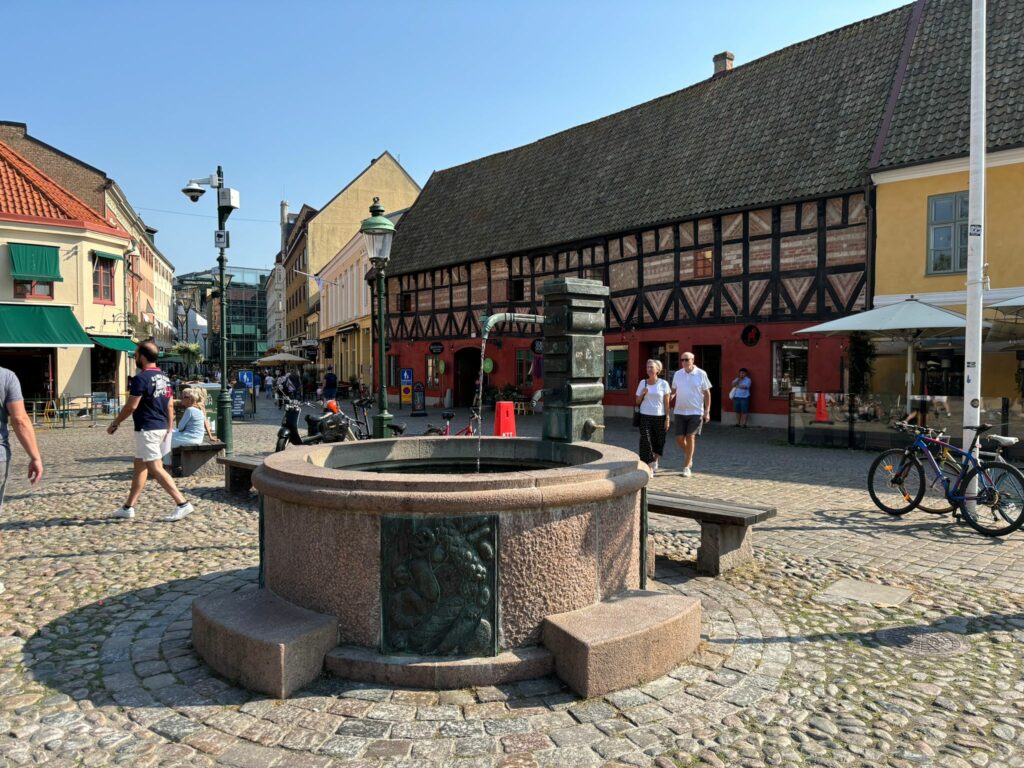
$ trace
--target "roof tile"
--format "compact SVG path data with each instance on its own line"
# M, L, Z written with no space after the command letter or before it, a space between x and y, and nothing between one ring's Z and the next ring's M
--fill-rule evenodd
M80 221L110 229L111 225L99 214L73 194L62 187L5 143L0 142L0 215L6 214L67 221Z

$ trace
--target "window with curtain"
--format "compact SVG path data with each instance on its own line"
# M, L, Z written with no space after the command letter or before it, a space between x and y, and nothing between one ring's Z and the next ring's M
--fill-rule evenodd
M107 304L113 304L115 299L114 286L115 262L111 259L96 257L94 261L93 272L93 295L94 303Z

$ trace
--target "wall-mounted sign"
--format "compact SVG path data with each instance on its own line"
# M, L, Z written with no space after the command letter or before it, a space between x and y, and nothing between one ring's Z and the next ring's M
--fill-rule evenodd
M493 372L495 367L494 362L492 358L487 358L483 361L482 368L484 373L489 374Z
M444 349L444 345L440 342L432 342L428 348L430 353L434 355L438 355L443 353Z
M535 339L531 344L531 349L533 353L539 355L543 354L543 339Z
M439 374L443 375L446 371L446 364L444 360L440 360L437 365L437 369Z
M749 347L753 347L757 345L762 334L756 325L750 324L745 326L741 333L741 340L743 344Z

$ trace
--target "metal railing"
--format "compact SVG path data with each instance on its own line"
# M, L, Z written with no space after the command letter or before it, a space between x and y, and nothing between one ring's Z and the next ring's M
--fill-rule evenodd
M24 401L26 410L36 428L65 428L77 426L92 426L109 423L117 414L121 406L120 400L95 393L77 395L63 394L55 398L46 399L40 398L29 398Z
M840 392L811 392L789 395L788 438L790 444L878 450L906 445L906 436L890 428L894 422L905 419L917 424L945 429L955 444L960 445L964 398L956 396L912 396L908 407L905 395L890 393L872 393L864 395L852 395ZM985 397L982 404L982 422L994 425L993 434L1024 437L1024 406L1021 401L1002 397ZM1018 447L1005 452L1016 459L1024 459L1024 449Z

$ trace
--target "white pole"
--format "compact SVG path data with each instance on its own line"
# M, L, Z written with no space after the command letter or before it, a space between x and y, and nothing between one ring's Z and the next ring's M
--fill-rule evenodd
M972 0L970 139L969 179L968 248L967 279L966 285L967 311L965 347L964 392L964 427L976 425L980 422L982 362L982 330L984 255L983 229L985 205L986 102L985 97L986 0ZM973 433L964 428L963 437L965 449L973 437Z
M912 411L911 404L911 400L914 380L913 369L914 364L913 355L914 346L913 341L908 341L907 352L906 385L906 392L905 413L908 417Z

